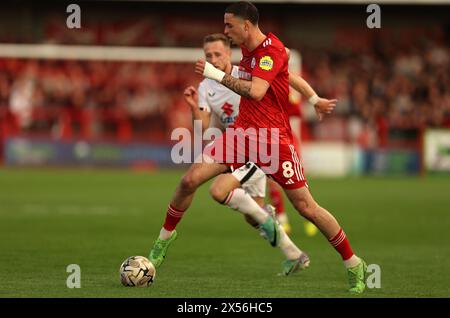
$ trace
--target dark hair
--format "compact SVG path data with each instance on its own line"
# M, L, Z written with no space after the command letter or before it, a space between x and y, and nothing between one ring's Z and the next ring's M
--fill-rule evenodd
M210 34L204 37L203 44L204 44L217 41L222 41L225 46L227 47L231 47L231 43L228 37L221 33L213 33L215 34Z
M259 14L258 10L252 3L245 1L239 1L241 2L237 2L230 5L225 9L225 13L230 13L242 18L245 20L249 20L253 25L258 25L259 18Z

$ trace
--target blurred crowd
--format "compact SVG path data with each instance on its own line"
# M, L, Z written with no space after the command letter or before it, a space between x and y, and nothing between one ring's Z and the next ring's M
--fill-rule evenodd
M87 138L113 138L123 141L139 139L167 141L173 128L191 126L190 110L183 101L182 92L186 86L197 84L201 79L193 73L193 63L105 62L99 61L11 59L0 58L0 136L18 133L45 134L60 138L82 137ZM321 96L339 99L336 112L328 123L317 125L313 118L304 112L304 126L310 129L305 138L326 139L331 137L357 142L366 146L380 146L387 145L392 131L420 130L426 127L450 127L450 55L447 34L440 28L433 30L420 29L400 34L400 39L387 33L369 40L364 34L359 38L346 31L336 31L334 44L328 47L313 48L306 43L291 47L301 52L303 75ZM117 43L120 33L125 38L141 41L145 44L155 44L155 37L145 37L146 33L153 28L147 23L130 24L132 32L123 25L115 26L111 32L92 32L91 36ZM204 34L204 29L200 25L189 23L190 31L183 30L183 23L177 19L166 21L166 28L172 36L163 38L172 43L161 43L157 45L186 45L193 38L192 34ZM57 29L49 27L51 37L66 39L67 30L61 33ZM338 134L330 128L338 120L342 133ZM83 39L89 42L89 31L83 30ZM195 36L195 41L200 42L200 36Z
M189 126L192 119L188 116L177 116L180 108L186 111L181 92L185 87L201 79L195 76L192 63L107 62L95 61L0 59L0 114L13 116L14 120L9 119L10 130L36 134L51 132L53 137L67 137L80 136L86 138L96 138L111 137L126 141L132 138L161 140L167 138L167 133L176 127Z
M350 50L345 48L346 39L337 37L334 47L324 50L302 49L304 73L310 82L323 96L334 97L339 100L336 113L348 118L359 119L350 122L359 122L376 134L378 145L386 145L389 130L411 130L429 127L450 127L450 52L446 37L440 30L429 32L414 32L409 39L404 32L401 42L392 37L384 37L375 41L371 46L363 46Z

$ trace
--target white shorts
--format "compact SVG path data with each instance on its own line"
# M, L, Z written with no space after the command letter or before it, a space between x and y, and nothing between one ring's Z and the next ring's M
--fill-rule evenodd
M267 181L265 173L255 164L253 162L249 162L234 171L233 170L232 174L241 184L242 188L252 197L265 197L266 191L266 185Z

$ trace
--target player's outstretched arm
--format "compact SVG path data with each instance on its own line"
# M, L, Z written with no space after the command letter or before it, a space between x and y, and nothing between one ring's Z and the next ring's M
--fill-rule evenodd
M253 77L251 81L247 81L238 79L231 76L217 69L211 64L202 59L199 59L196 64L195 68L195 72L204 76L211 79L215 80L220 83L227 87L238 94L247 98L250 98L259 101L263 98L267 91L270 86L268 82L262 79L257 77Z
M315 107L315 110L320 122L323 118L324 114L330 114L334 109L336 107L337 99L330 99L320 98L309 84L301 77L290 73L289 76L289 82L290 86L307 98L310 103Z
M183 94L185 100L190 107L191 109L193 120L201 120L202 122L202 132L209 127L211 113L206 111L201 111L198 106L198 93L196 89L192 86L188 86L185 90Z

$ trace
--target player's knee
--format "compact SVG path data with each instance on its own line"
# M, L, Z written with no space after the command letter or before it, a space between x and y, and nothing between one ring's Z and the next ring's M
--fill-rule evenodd
M219 184L215 182L215 183L212 184L209 190L209 192L212 198L216 201L220 203L222 203L226 198L228 194Z
M319 211L317 203L313 202L309 202L305 200L300 200L296 202L295 206L299 213L304 217L310 221L314 223L316 219L317 221Z
M197 179L193 173L189 173L185 175L184 175L181 180L181 188L185 191L190 192L195 191L198 186L198 182Z

